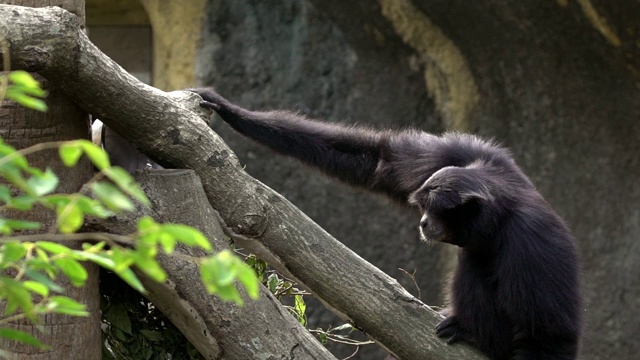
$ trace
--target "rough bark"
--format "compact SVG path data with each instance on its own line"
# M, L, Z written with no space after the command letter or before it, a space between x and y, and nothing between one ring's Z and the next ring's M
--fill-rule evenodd
M298 324L294 317L262 286L259 299L254 301L243 293L245 304L242 308L208 294L200 280L196 258L207 255L203 250L179 246L171 256L160 253L158 260L170 277L163 283L158 283L139 273L147 292L146 296L169 318L206 359L221 359L238 360L268 358L286 359L335 359L308 331ZM156 221L186 224L202 231L210 241L215 252L229 248L227 238L220 227L214 210L208 202L199 178L191 170L151 170L137 173L136 179L152 202L151 208L140 207L137 213L125 213L106 220L94 219L86 225L88 229L119 234L129 234L137 231L136 222L143 215L152 216Z
M99 52L80 31L75 17L58 9L37 10L0 6L0 27L6 29L7 37L12 41L11 54L12 62L20 67L38 71L57 83L74 100L164 166L193 168L202 180L208 200L233 230L249 239L245 245L251 250L264 256L283 272L294 275L297 280L337 313L355 324L400 359L482 358L476 351L464 345L449 346L434 337L433 328L440 318L438 314L410 295L394 280L364 260L337 241L284 198L245 173L235 156L216 134L207 127L196 96L183 93L167 94L140 83Z
M91 315L87 317L74 317L54 314L43 317L42 332L25 320L10 325L16 328L31 333L51 348L41 350L1 339L0 348L16 353L16 359L100 359L100 328L98 278L98 267L90 263L86 265L89 276L85 286L80 288L74 286L63 276L60 281L65 289L65 295L84 303ZM42 113L19 106L12 102L6 101L0 109L0 137L18 149L25 148L42 142L66 140L89 137L89 119L87 114L63 94L55 82L39 77L44 88L49 92L48 101L49 109L47 113ZM43 169L49 166L62 180L58 190L67 193L76 192L93 174L93 170L88 161L81 161L75 168L69 169L60 162L56 150L38 152L28 157L32 165ZM84 19L84 1L78 0L50 1L34 0L18 0L14 1L0 1L0 3L39 7L54 5L60 6L78 15L78 23L82 26ZM35 209L27 213L6 212L2 215L13 216L43 223L43 233L47 232L57 223L55 214L44 209ZM0 31L1 40L4 34ZM17 68L15 63L12 70Z

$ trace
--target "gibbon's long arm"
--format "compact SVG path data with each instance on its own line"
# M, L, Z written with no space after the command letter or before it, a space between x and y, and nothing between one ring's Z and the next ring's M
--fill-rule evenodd
M187 89L198 94L203 98L202 106L216 111L222 119L240 133L282 154L293 157L349 184L385 194L405 205L410 194L415 191L436 171L447 166L463 167L477 160L512 162L504 149L470 135L454 133L437 136L420 131L410 130L398 132L373 130L318 121L286 111L249 111L233 104L210 88Z
M363 129L348 127L311 120L299 115L284 111L274 111L260 112L246 110L231 103L211 89L206 88L188 89L200 95L204 101L201 105L215 110L225 122L242 134L282 154L294 157L350 184L367 188L373 188L376 168L380 160L383 136L379 133Z

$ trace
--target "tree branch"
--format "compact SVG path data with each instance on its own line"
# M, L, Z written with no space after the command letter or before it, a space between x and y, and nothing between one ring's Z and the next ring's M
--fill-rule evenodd
M476 350L464 345L448 346L434 335L433 329L441 316L412 296L393 279L361 258L332 237L283 197L244 172L235 155L207 125L205 119L208 115L198 107L199 97L184 93L166 93L143 84L127 73L90 43L72 14L57 8L33 9L0 5L0 28L11 44L11 61L14 66L40 73L60 87L83 108L97 117L163 166L194 169L201 179L208 199L232 231L244 240L242 246L257 254L288 276L292 276L337 314L364 331L392 354L401 359L482 359Z
M256 358L288 358L293 353L297 357L305 353L309 358L330 360L335 358L304 329L262 285L258 300L253 301L241 291L245 304L242 308L208 294L201 281L198 266L198 258L207 255L204 250L179 245L171 256L161 253L156 257L168 275L168 279L161 283L151 280L140 271L136 271L147 291L145 295L164 313L201 353L207 359L235 359L240 360ZM150 216L160 222L183 223L197 228L205 234L216 252L230 247L213 214L215 212L207 201L199 178L190 170L151 170L137 173L136 178L153 204L151 209L139 206L137 212L126 212L108 219L91 219L84 227L97 231L107 231L111 233L124 234L135 232L137 221L143 216Z

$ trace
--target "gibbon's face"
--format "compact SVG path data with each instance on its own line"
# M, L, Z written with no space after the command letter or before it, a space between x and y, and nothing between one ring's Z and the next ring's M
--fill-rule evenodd
M436 242L448 242L447 240L450 236L448 232L447 228L444 222L440 220L438 216L434 214L430 214L429 210L425 210L420 221L419 226L420 236L422 240L429 243Z
M467 168L448 167L442 169L435 173L417 190L409 196L408 203L419 207L423 214L419 226L421 238L428 242L444 242L459 246L465 246L467 239L467 234L474 225L474 221L482 206L481 204L489 200L491 196Z
M409 196L409 203L418 207L422 212L422 217L419 224L419 228L421 239L427 242L451 242L451 233L447 225L447 211L459 206L462 202L458 193L450 184L439 181L433 181L433 176L416 191Z

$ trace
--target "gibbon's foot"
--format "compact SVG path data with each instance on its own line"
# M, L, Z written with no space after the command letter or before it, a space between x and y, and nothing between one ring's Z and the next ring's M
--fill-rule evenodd
M203 101L200 102L199 105L204 108L216 111L219 110L219 105L208 101L203 100Z
M456 316L449 316L440 322L436 327L436 332L437 336L443 338L447 338L447 344L453 344L457 342L462 341L469 343L472 343L470 335L463 329L461 327L458 321Z

